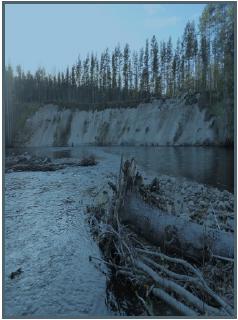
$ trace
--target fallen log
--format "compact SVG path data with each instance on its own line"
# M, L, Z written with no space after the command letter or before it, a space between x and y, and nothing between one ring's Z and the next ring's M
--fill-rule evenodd
M184 218L169 214L151 206L145 203L138 194L133 192L126 196L123 207L120 212L120 221L131 226L134 230L148 240L161 247L162 251L169 252L177 251L180 255L197 260L213 255L221 256L225 258L234 258L234 237L232 233L214 229L192 222Z
M162 223L169 215L145 204L143 200L133 190L138 189L138 185L133 180L135 170L134 161L129 165L121 160L118 183L114 190L114 195L111 204L105 214L97 215L97 210L93 209L94 215L90 217L92 231L97 240L106 260L106 264L111 267L116 277L123 277L119 281L129 281L132 286L138 300L148 314L153 316L154 312L153 304L157 305L155 297L163 301L181 314L187 316L205 315L216 316L234 316L234 311L232 306L219 296L214 287L210 287L210 281L203 276L203 271L199 269L184 259L184 247L190 248L191 253L196 254L197 259L202 249L192 244L191 231L187 238L183 236L182 232L187 230L189 221L185 220L178 223L171 226L171 220L168 229L166 223ZM138 232L154 242L165 241L166 248L176 248L180 253L179 257L173 257L162 253L158 245L153 248L142 240L143 244L137 237ZM203 254L208 241L207 237L208 230L203 234L199 242L203 244L202 251ZM137 229L135 233L120 222L128 223ZM178 241L179 236L189 242ZM162 233L161 239L157 233ZM212 259L207 262L212 263ZM152 308L149 307L152 302Z

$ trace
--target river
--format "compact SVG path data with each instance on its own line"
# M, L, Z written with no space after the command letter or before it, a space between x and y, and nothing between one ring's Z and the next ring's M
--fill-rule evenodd
M184 177L204 184L213 186L221 190L227 190L234 193L234 150L230 148L212 147L139 147L123 146L103 147L84 146L80 147L76 147L54 148L50 147L36 148L21 148L14 151L17 152L29 151L35 154L47 156L55 158L62 157L69 157L78 158L85 154L92 153L102 149L103 151L115 154L122 154L126 157L134 157L139 165L142 166L143 170L153 175L163 174L178 177Z

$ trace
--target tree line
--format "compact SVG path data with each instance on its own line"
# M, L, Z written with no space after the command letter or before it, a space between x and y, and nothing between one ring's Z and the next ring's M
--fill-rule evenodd
M74 65L57 74L47 74L44 68L39 68L34 74L30 72L25 73L19 65L15 71L9 64L5 69L5 98L7 105L37 102L38 103L53 103L62 104L68 107L73 106L84 109L90 109L102 107L117 107L124 104L128 106L134 102L148 101L152 98L175 97L185 92L193 93L200 92L205 98L206 103L211 104L215 101L221 101L228 98L233 99L234 89L234 31L235 7L234 3L210 3L204 8L197 28L194 21L189 21L186 25L182 36L174 46L170 37L167 41L159 41L155 35L150 40L146 39L145 46L138 51L132 51L127 43L123 48L118 44L111 52L107 49L99 56L93 53L87 55L85 59L78 58Z

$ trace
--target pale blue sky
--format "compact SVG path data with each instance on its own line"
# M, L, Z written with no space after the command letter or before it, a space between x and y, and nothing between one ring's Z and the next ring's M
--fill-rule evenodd
M6 59L6 63L10 63L14 66L20 64L26 70L35 71L39 66L43 66L49 72L54 72L65 69L67 65L71 66L77 59L78 55L85 57L86 53L91 51L99 53L107 47L112 50L118 42L123 46L127 41L133 49L139 49L144 45L146 38L151 38L154 33L158 40L167 40L170 34L174 42L182 35L186 21L195 19L196 23L205 5L203 4L7 4L5 17Z

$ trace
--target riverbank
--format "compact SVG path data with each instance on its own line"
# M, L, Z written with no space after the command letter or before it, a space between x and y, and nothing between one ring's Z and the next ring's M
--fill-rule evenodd
M118 184L112 188L115 192L111 210L106 215L101 212L100 208L94 207L88 212L93 213L92 228L100 247L109 263L116 274L123 274L126 278L118 281L127 282L134 287L134 291L149 315L161 315L161 313L155 310L151 300L154 295L168 304L182 315L235 315L232 309L233 301L233 293L229 292L233 285L234 242L233 234L218 230L201 226L197 223L188 222L182 217L172 217L170 214L146 205L146 201L155 204L154 189L158 189L158 179L146 186L141 177L135 169L135 163L134 158L131 162L127 160L122 162ZM197 275L191 279L186 271L182 276L181 263ZM138 235L143 235L148 240L153 242L155 246L145 243L144 239L138 239ZM169 264L165 263L165 260L176 263L175 269ZM177 293L176 297L167 295L173 291ZM225 241L225 250L218 246ZM166 256L160 252L170 252L170 256ZM155 261L143 255L154 256ZM135 231L136 235L132 233L128 225ZM192 260L195 268L187 262ZM198 286L202 291L197 292ZM160 290L155 289L159 285ZM172 315L178 315L175 311ZM228 299L227 293L231 294ZM154 302L156 307L158 302Z
M5 251L4 280L4 317L80 317L106 315L111 315L105 304L106 296L106 277L89 259L89 255L101 258L100 252L90 233L85 214L87 206L91 204L94 198L107 183L107 179L113 180L111 168L115 171L116 164L112 164L112 159L108 159L99 157L99 164L94 167L81 167L69 166L61 170L50 172L13 172L5 174L5 199L4 232L5 239L4 246ZM20 267L23 273L13 279L10 278L11 273L19 269ZM65 160L63 159L55 162L58 163Z
M162 175L158 177L158 187L155 186L154 194L162 210L171 214L178 216L182 216L186 219L203 225L209 227L230 232L234 232L235 225L234 220L234 195L226 190L222 191L212 187L203 185L199 183L182 178L178 178Z
M40 107L37 111L30 113L21 126L21 131L16 134L13 143L15 147L24 145L29 147L40 146L79 146L81 145L130 146L220 146L233 145L234 138L231 126L227 126L223 112L214 113L212 110L220 110L220 106L214 105L213 109L207 107L204 102L199 103L196 96L188 103L186 95L182 97L174 99L155 99L149 103L141 103L136 106L125 108L110 108L102 110L98 110L84 111L70 108L67 104L63 108L53 104L47 104Z
M92 261L88 261L90 256L101 258L101 254L90 233L86 213L87 206L105 206L111 197L112 191L107 182L116 183L121 157L98 150L95 154L97 161L97 165L88 167L76 166L78 159L54 159L53 163L58 166L68 161L68 166L60 170L49 172L10 172L5 175L5 282L4 313L6 317L15 316L65 316L69 317L86 316L98 316L114 314L105 304L106 296L106 276L101 273ZM194 219L193 213L201 223L209 223L217 229L217 222L220 228L227 227L228 221L219 220L227 211L230 225L234 219L234 197L231 193L186 180L165 176L158 176L160 187L157 193L161 203L166 211L187 214L188 219ZM219 292L227 301L232 302L234 288L228 287ZM8 275L20 268L24 271L14 279L10 279ZM145 184L150 183L154 177L143 174ZM219 267L213 279L219 274ZM182 211L182 206L188 209ZM212 210L213 217L208 211Z

